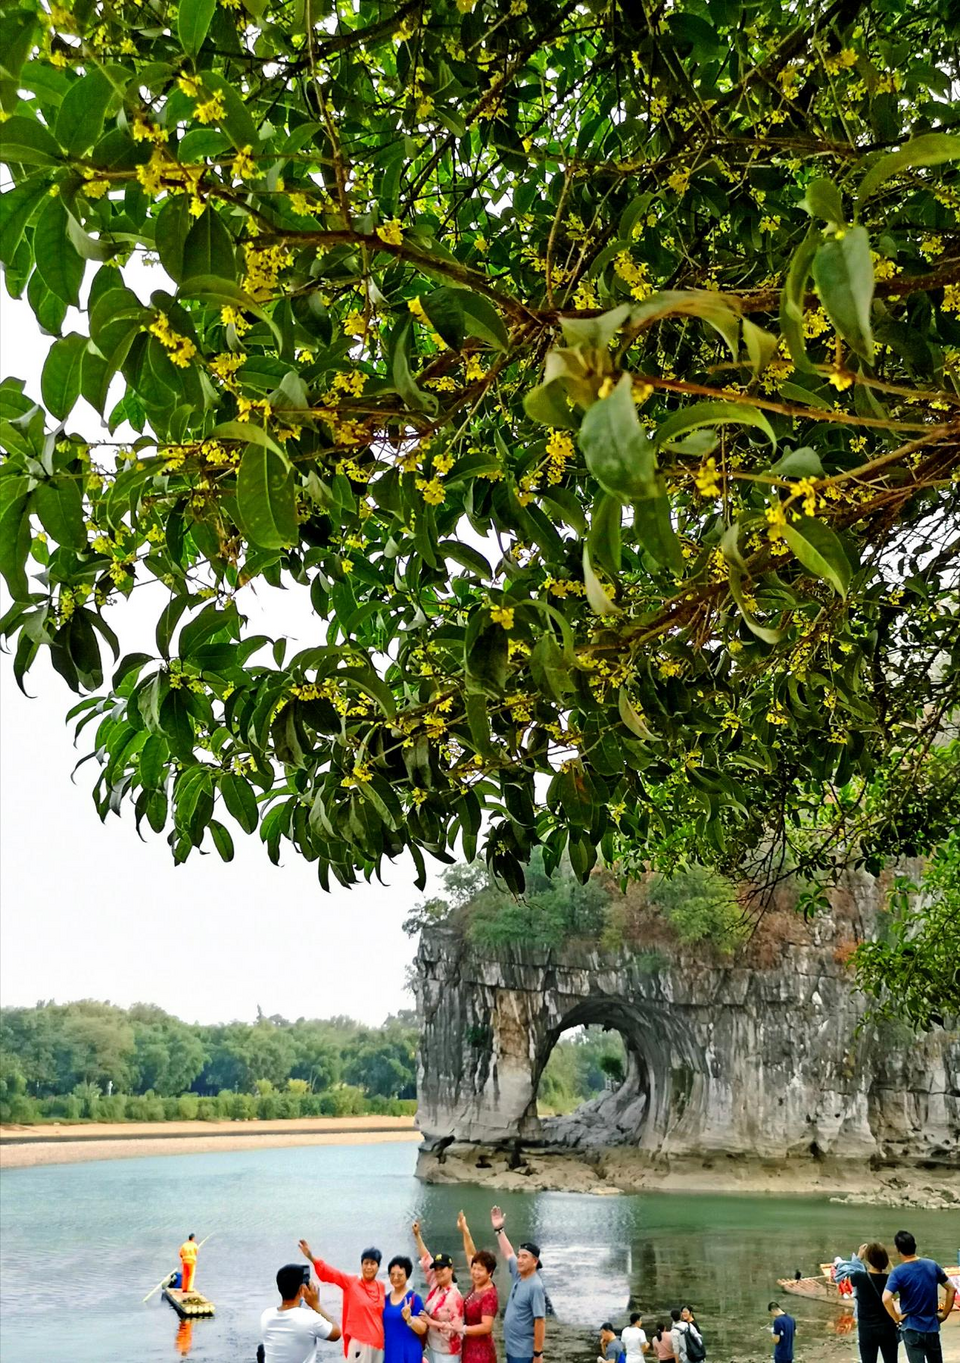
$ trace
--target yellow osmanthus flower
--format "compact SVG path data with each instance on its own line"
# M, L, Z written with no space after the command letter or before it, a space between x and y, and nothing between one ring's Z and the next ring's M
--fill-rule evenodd
M399 219L393 219L377 227L376 234L384 243L398 246L402 244L402 226Z
M491 604L489 608L490 618L493 623L498 624L506 631L512 630L514 626L514 608L510 607L505 607Z
M445 499L445 490L442 482L439 478L427 479L421 477L416 479L416 486L421 492L425 502L431 505L441 505Z
M783 530L787 523L785 514L782 504L778 501L765 509L765 516L768 523L767 536L772 541L778 541L783 539Z
M179 76L177 83L182 92L191 98L198 98L200 94L200 83L196 77L188 73L184 73Z
M238 178L245 179L257 177L260 173L252 154L253 150L252 145L246 145L238 150L231 164L232 174Z
M573 301L576 308L584 310L595 308L599 305L595 286L593 282L588 280L582 280L576 288Z
M688 190L691 174L691 170L687 168L678 168L667 178L667 184L678 196L682 198Z
M792 495L800 497L803 511L806 516L813 517L816 511L817 501L816 480L810 477L806 477L790 484L790 490Z
M368 322L363 313L358 310L353 310L347 314L342 323L343 330L346 335L365 336L369 328Z
M210 362L210 368L215 375L226 382L232 381L237 371L246 361L246 355L242 352L232 354L222 353L217 355Z
M764 216L760 220L759 227L762 232L771 233L779 229L781 223L781 219L780 215L774 214Z
M357 761L354 766L352 773L344 777L341 781L341 787L348 788L354 787L358 785L370 782L373 774L371 771L368 763L364 761Z
M171 327L167 316L162 310L146 329L155 336L167 350L170 361L178 367L187 367L191 359L196 353L196 346L192 340L174 331Z
M194 116L201 124L208 124L222 120L226 115L222 92L217 91L207 100L197 104L194 109Z
M466 357L465 366L465 375L468 381L477 381L485 378L485 372L479 355L475 354L471 354Z
M715 498L721 495L722 490L715 458L709 457L701 466L695 476L695 487L700 496L706 498Z
M854 376L847 372L840 370L836 370L828 376L829 383L839 391L843 391L851 387L854 381Z
M945 311L951 311L960 313L960 284L947 284L944 289L942 306Z

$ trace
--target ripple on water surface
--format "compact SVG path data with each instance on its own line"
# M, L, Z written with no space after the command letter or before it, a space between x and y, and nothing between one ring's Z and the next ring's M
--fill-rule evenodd
M0 1355L5 1363L172 1363L186 1351L199 1363L245 1363L254 1359L260 1311L275 1300L274 1276L277 1266L297 1257L296 1240L306 1234L316 1252L349 1269L367 1243L380 1244L386 1258L411 1249L410 1221L421 1218L430 1247L462 1254L454 1218L464 1207L479 1245L490 1244L489 1207L494 1195L478 1188L420 1185L413 1176L417 1148L409 1143L358 1146L318 1146L96 1162L6 1171L0 1199ZM543 1248L544 1278L563 1328L563 1357L589 1363L595 1355L595 1329L607 1316L623 1324L628 1304L636 1302L648 1326L683 1301L693 1300L712 1346L711 1359L767 1352L766 1307L778 1276L815 1272L817 1263L873 1237L892 1239L904 1212L839 1206L811 1199L663 1194L598 1199L584 1194L501 1194L514 1244L529 1236ZM201 1251L197 1286L217 1303L217 1317L182 1332L172 1310L158 1296L142 1306L144 1294L177 1263L176 1249L189 1232L213 1236ZM945 1213L910 1213L909 1220L926 1252L953 1261L957 1223ZM803 1352L812 1359L818 1342L837 1327L834 1311L793 1298ZM340 1292L324 1288L323 1303L339 1318ZM324 1347L328 1363L342 1356L335 1345Z

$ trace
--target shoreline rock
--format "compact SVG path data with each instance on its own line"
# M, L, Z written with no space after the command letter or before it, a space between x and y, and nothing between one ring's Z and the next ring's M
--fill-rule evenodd
M655 1159L646 1152L613 1145L575 1153L453 1143L440 1150L420 1149L417 1174L426 1183L445 1184L468 1183L502 1191L563 1191L606 1197L653 1191L819 1196L842 1204L960 1210L960 1169L945 1166L932 1175L930 1169L903 1164L873 1169L861 1161L761 1160L746 1158L734 1153L701 1158Z

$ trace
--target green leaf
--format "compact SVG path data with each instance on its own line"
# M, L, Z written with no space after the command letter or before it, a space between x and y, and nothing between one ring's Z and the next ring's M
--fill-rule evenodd
M728 559L728 575L731 593L747 626L756 637L771 645L778 643L783 636L784 631L770 628L762 625L756 618L746 604L742 587L742 575L739 569Z
M853 570L839 537L827 524L815 518L803 516L783 527L784 538L799 561L815 576L829 582L840 597L846 597L852 576Z
M781 295L779 316L781 331L796 369L806 372L815 372L814 366L808 361L803 330L806 290L814 257L821 239L821 233L813 226L792 256Z
M540 637L532 650L529 662L531 675L538 688L546 695L561 703L572 684L562 650L548 629Z
M861 204L885 181L902 170L940 164L960 159L960 135L934 132L921 135L907 142L899 151L888 153L877 160L861 181L858 192L858 199Z
M388 351L391 356L391 370L394 384L397 392L411 410L435 414L438 408L437 398L423 390L417 384L410 366L410 354L413 331L413 317L408 313L393 330L388 345Z
M630 316L632 309L630 304L623 304L596 317L588 319L560 318L559 322L565 343L572 347L588 347L596 349L605 349Z
M195 221L190 213L190 196L182 194L168 198L161 208L155 223L155 243L163 266L167 273L178 284L184 278L184 251L186 239Z
M446 344L453 349L460 350L464 342L466 321L462 304L463 291L445 286L441 286L429 293L420 295L420 302L430 323Z
M469 688L494 697L502 695L506 683L509 639L508 634L499 624L491 624L468 630L465 645L465 662ZM481 612L474 613L482 618Z
M65 475L52 481L39 483L33 494L32 506L39 518L44 529L57 544L81 551L87 549L87 533L84 519L82 495L79 482L76 478Z
M230 281L235 280L236 266L234 242L220 215L212 206L208 206L200 218L196 219L186 235L183 248L183 279L187 281L198 276L213 276Z
M169 690L160 706L159 715L160 726L174 755L184 761L190 761L193 757L194 731L192 726L189 693L180 688Z
M622 614L621 609L607 594L603 587L592 566L588 546L585 542L583 549L583 565L584 581L587 599L591 609L597 614L603 616Z
M72 83L61 104L56 125L56 138L63 150L71 157L80 157L90 150L100 137L107 111L113 99L120 100L120 92L104 71L94 68L80 79Z
M625 502L648 496L656 474L655 444L640 424L633 399L631 375L623 373L610 395L595 402L586 413L580 426L579 441L589 470L605 490Z
M251 444L255 444L270 450L286 461L286 457L280 445L267 431L251 422L230 421L220 423L210 431L211 438L239 440Z
M179 0L177 23L180 43L189 56L195 57L202 47L216 9L216 0Z
M777 338L748 319L742 318L742 332L750 363L755 379L767 367L777 352L778 346Z
M281 338L280 329L269 314L245 291L230 280L210 275L200 275L184 281L178 290L179 297L222 305L226 304L249 312L267 324L279 343Z
M139 756L139 772L141 784L148 789L157 789L164 785L169 769L169 751L167 743L162 735L154 733L148 736Z
M40 215L34 232L34 252L37 268L47 287L52 293L70 306L79 307L79 293L84 271L84 262L70 241L67 228L68 215L60 197L50 199Z
M670 500L661 486L657 495L638 500L634 505L636 535L641 545L654 562L670 570L679 578L684 575L685 565L679 540L672 522Z
M492 571L488 562L479 552L468 545L455 541L450 540L440 542L437 547L446 559L452 559L468 570L473 572L482 578L487 579L492 578Z
M293 472L285 458L271 449L252 444L244 451L237 479L237 496L239 512L247 537L255 544L266 549L279 549L295 544L299 537Z
M64 160L59 145L48 129L33 119L14 114L0 125L0 160L6 163L29 165L54 165Z
M231 862L234 856L234 846L232 838L227 828L216 820L211 819L208 825L213 842L218 853L224 862Z
M41 391L44 402L51 414L61 420L67 417L80 395L82 360L87 347L87 339L76 333L70 333L50 346L41 375Z
M612 575L619 573L621 565L621 538L623 503L619 497L606 493L601 493L594 504L587 544L592 562L603 568Z
M618 693L618 708L620 716L625 726L638 737L645 740L651 740L654 736L648 728L639 712L634 707L625 688L621 687Z
M817 250L813 260L812 271L824 309L838 332L857 354L869 361L873 360L874 346L871 329L870 313L874 287L874 273L867 230L860 225L823 243Z
M811 217L820 218L836 227L841 227L845 224L840 192L835 182L823 176L811 181L806 190L803 206Z
M12 262L25 230L39 203L46 198L49 182L47 177L28 179L0 197L0 261L7 263ZM0 132L7 125L0 124Z
M491 303L481 295L462 289L460 303L463 312L466 334L483 341L500 351L506 352L509 348L509 336L499 314Z
M776 445L776 436L768 420L761 410L741 403L721 401L706 401L680 410L661 423L653 437L656 446L667 445L688 431L704 427L712 428L722 424L733 423L755 427L766 435L771 444Z
M25 567L31 544L29 518L26 512L30 479L3 479L4 484L16 483L21 487L17 495L4 500L0 509L0 571L14 600L27 599L30 590Z
M568 405L565 380L557 378L533 388L525 395L523 403L525 413L534 422L556 428L576 430L578 426L577 419Z
M218 779L219 789L227 809L246 834L252 833L257 827L259 820L259 808L253 788L245 778L235 773L222 773Z
M226 113L220 124L236 148L257 147L259 142L259 133L258 128L246 104L244 95L222 74L208 70L201 73L200 80L204 88L212 92L218 92L221 96Z

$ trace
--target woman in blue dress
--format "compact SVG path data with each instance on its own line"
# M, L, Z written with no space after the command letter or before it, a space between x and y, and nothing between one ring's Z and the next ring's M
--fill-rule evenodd
M420 1317L425 1308L422 1298L408 1286L413 1267L411 1260L404 1256L395 1256L388 1265L390 1288L385 1297L383 1314L384 1336L384 1363L423 1363L423 1338L427 1330L427 1322Z

